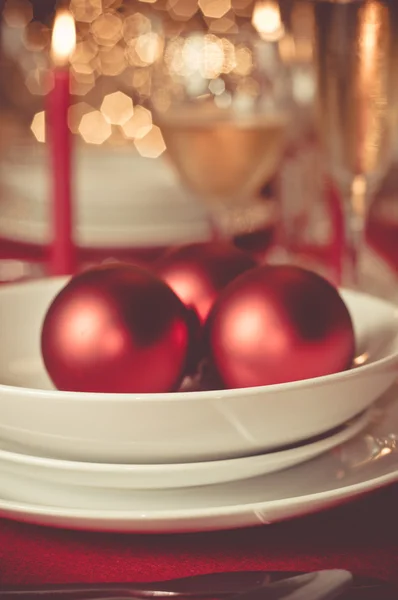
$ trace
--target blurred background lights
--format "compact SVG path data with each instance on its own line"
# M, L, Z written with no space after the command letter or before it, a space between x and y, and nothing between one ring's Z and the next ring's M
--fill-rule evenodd
M95 77L94 73L81 73L75 72L73 68L71 71L71 81L70 85L71 93L76 96L85 96L94 88L95 82Z
M131 15L124 19L123 28L123 36L126 42L138 37L143 34L151 32L152 27L150 19L140 13L136 13Z
M271 41L275 41L284 36L284 28L282 23L280 11L278 3L273 0L261 0L255 5L252 18L252 23L255 28L263 39Z
M166 146L160 129L156 126L152 126L149 132L143 137L139 139L135 139L134 144L137 150L141 156L148 158L157 158L166 150Z
M152 128L152 115L150 111L144 107L139 105L135 107L134 113L129 120L122 124L122 129L123 133L127 139L140 139L146 136Z
M116 13L103 13L95 19L91 26L91 31L96 42L104 46L112 47L122 38L123 21Z
M241 46L236 49L235 54L235 64L233 68L234 72L235 72L239 75L249 75L253 68L253 60L252 53L250 49L244 46Z
M243 77L238 94L238 103L243 106L253 101L258 92L253 72L255 60L244 38L228 38L229 34L257 31L264 39L275 41L282 61L299 69L293 84L293 92L297 101L305 104L314 95L312 75L302 67L311 57L311 37L313 29L313 9L308 1L295 3L295 8L289 11L281 1L273 0L67 0L59 4L69 8L76 21L76 46L71 59L71 82L72 104L69 113L69 128L81 141L92 144L126 144L148 158L155 158L164 152L165 144L158 127L154 126L150 106L159 113L170 109L172 84L188 74L194 83L184 92L204 99L212 98L218 108L235 108L228 84L236 76ZM31 0L3 0L4 16L0 27L4 54L10 62L10 84L5 92L10 102L22 110L32 139L44 142L45 132L43 97L51 88L49 55L51 42L52 17L37 1L33 12ZM168 73L163 85L152 86L153 66L164 51L164 33L169 37L165 59ZM284 22L288 23L286 36ZM194 32L201 33L186 37Z
M218 78L212 80L209 85L209 89L214 95L218 95L222 94L225 90L225 83L222 79Z
M79 133L79 128L82 118L84 115L94 111L94 108L86 102L79 102L69 107L68 120L69 127L72 133L77 134Z
M102 6L104 10L109 9L115 10L122 6L123 4L123 0L102 0Z
M36 68L30 71L29 71L25 79L25 83L27 87L31 94L36 95L45 95L51 90L52 86L52 82L49 71L46 69Z
M32 121L31 126L31 130L33 134L38 142L44 143L46 139L45 114L44 110L40 112L35 114Z
M93 22L96 18L100 16L102 12L102 0L72 0L70 4L70 9L74 16L77 21L89 23Z
M220 18L224 16L231 8L231 0L199 0L198 4L203 14L208 17L216 18Z
M83 116L78 129L83 139L88 143L100 145L106 141L111 136L112 130L111 126L100 111L93 111Z
M99 53L99 62L97 66L97 70L100 74L108 76L115 76L119 75L123 72L127 65L125 53L123 48L119 45L116 45L112 48L102 49Z
M197 13L198 9L198 0L168 0L167 7L170 14L177 20L187 21L193 17Z
M7 0L4 5L2 16L6 24L10 27L15 27L19 28L26 27L33 17L33 8L29 0Z
M71 57L71 61L76 70L78 70L77 65L83 65L87 68L93 69L90 63L98 54L98 45L92 40L85 40L77 43L73 56Z
M228 15L218 19L211 20L209 26L209 32L217 34L223 34L221 33L227 34L238 33L239 30L234 18L234 14L228 13Z
M50 33L50 29L46 26L38 21L31 21L24 30L24 34L23 39L26 49L37 52L45 50L49 45L51 37Z
M154 63L161 54L162 50L162 39L157 33L153 32L148 32L148 33L141 35L137 40L135 48L137 54L141 61L145 64L149 65Z
M222 72L224 63L224 49L221 40L212 34L204 36L193 36L187 39L182 48L181 57L180 61L173 65L173 69L179 71L184 75L188 75L198 73L205 79L210 79L216 77ZM180 49L176 47L176 58L179 58Z
M101 111L108 123L116 125L122 125L128 121L133 116L134 112L133 103L130 97L122 92L118 91L106 96L103 101L101 107Z

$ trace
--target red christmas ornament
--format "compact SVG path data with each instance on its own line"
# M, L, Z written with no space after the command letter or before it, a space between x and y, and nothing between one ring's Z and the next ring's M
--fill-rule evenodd
M231 283L220 296L213 308L206 325L206 336L212 363L226 387L237 388L275 384L318 377L350 368L355 354L355 338L350 314L336 289L328 282L316 274L294 266L263 266L244 274Z
M221 291L234 279L239 275L258 264L252 257L227 243L209 243L207 244L193 244L177 248L170 251L156 264L155 268L158 275L170 286L183 302L187 306L195 308L201 322L204 323L214 302Z
M41 340L44 363L53 382L58 389L85 392L126 393L149 393L173 391L177 389L183 377L190 349L191 317L185 306L165 283L147 271L138 267L121 264L108 264L85 272L73 278L58 295L50 306L44 321Z

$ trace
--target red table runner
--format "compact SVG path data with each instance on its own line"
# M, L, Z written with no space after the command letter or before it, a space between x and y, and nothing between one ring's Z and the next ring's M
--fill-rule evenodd
M305 518L259 528L225 532L155 536L108 534L65 531L0 520L0 586L72 582L104 582L157 580L215 571L247 569L254 570L311 570L325 568L345 568L359 575L375 576L398 583L398 485L382 490L348 505Z

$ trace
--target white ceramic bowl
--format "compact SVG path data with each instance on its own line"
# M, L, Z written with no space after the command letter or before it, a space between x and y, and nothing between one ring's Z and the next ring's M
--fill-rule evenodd
M56 489L58 499L55 504L64 506L68 495L73 497L75 502L90 489L92 493L101 495L106 490L134 492L138 490L161 490L205 486L243 480L284 470L312 459L337 447L351 439L368 426L373 416L372 407L330 435L286 450L227 460L185 463L155 464L111 464L60 460L21 453L11 444L0 441L0 469L2 486L4 490L4 474L12 474L20 482L18 498L27 502L32 501L31 491L34 481L39 491L41 483Z
M353 318L359 354L369 353L367 364L349 371L315 379L272 386L233 390L145 395L89 394L54 391L43 365L40 352L40 334L42 322L50 302L65 283L65 278L36 281L0 287L0 438L22 445L25 450L58 458L86 461L132 463L193 462L247 456L296 443L326 432L344 423L364 410L396 380L398 365L398 309L392 304L360 293L342 292Z

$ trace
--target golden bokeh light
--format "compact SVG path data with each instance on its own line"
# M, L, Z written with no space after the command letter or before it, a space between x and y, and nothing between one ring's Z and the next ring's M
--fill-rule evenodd
M235 52L235 61L234 72L239 75L243 76L247 76L252 72L253 68L253 57L250 48L243 46L239 46Z
M216 78L218 79L213 79L208 86L210 91L216 96L221 94L224 93L225 89L225 82L220 78Z
M150 86L151 82L151 74L149 68L138 68L133 70L133 73L131 79L131 83L134 88L139 92L143 91L147 91Z
M83 76L88 75L92 75L94 74L94 70L91 64L89 63L75 63L72 68L75 76L78 81L80 80L79 77L81 75Z
M75 134L79 134L79 127L83 116L95 110L92 106L85 102L79 102L71 106L70 106L68 114L68 123L70 131Z
M95 41L99 44L103 46L113 47L122 38L123 32L123 21L116 13L103 13L95 19L91 25L91 31Z
M203 78L208 79L216 78L223 71L224 59L224 50L223 45L220 39L212 34L204 35L192 36L185 41L182 51L182 67L181 72L185 77L198 72Z
M43 143L46 141L46 133L45 112L43 111L35 114L32 121L31 126L31 130L37 141Z
M127 62L130 66L135 67L145 67L146 63L141 59L137 52L137 39L131 40L125 49L124 55Z
M111 10L116 10L122 6L123 4L123 0L102 0L102 6L104 10L113 9Z
M102 14L103 9L102 6L102 0L71 0L70 5L70 9L74 16L76 20L85 23L91 23Z
M217 107L218 108L224 110L230 108L232 104L232 97L230 93L226 91L221 94L216 96L215 97L214 102Z
M171 16L177 20L185 21L191 19L195 15L198 10L198 0L168 0L167 8Z
M71 58L71 62L77 71L78 71L77 65L90 65L90 62L97 56L98 52L98 45L92 40L87 40L77 43L74 53Z
M252 16L253 8L253 0L233 0L233 10L235 14L239 17L244 17L249 18Z
M97 70L100 74L108 76L114 76L119 75L123 72L127 65L125 53L123 47L118 44L111 48L102 49L99 53L99 60L97 66Z
M31 94L36 95L47 95L52 88L52 80L50 76L50 73L47 69L37 68L28 72L28 73L25 79L25 84Z
M209 26L209 32L216 34L229 34L238 32L238 26L235 21L233 13L229 12L226 16L216 19L211 20Z
M33 8L31 3L27 0L7 0L4 5L2 12L2 17L4 21L9 27L18 28L22 28L26 27L33 17Z
M229 39L211 34L195 34L185 39L178 36L168 44L165 51L165 62L172 77L175 75L185 77L189 77L195 74L205 79L215 79L222 73L227 74L232 72L237 66L236 49L233 43ZM251 59L251 54L246 55L250 50L244 47L246 54L238 55L239 61L238 71L242 70L245 74L249 72L252 64ZM238 50L243 49L239 45ZM250 58L250 69L248 62ZM195 79L199 82L198 78Z
M72 132L91 144L129 144L133 141L142 156L155 157L164 152L164 142L159 128L153 125L149 102L157 113L168 111L178 93L183 100L187 95L220 108L235 107L235 97L249 99L258 96L254 71L257 58L251 39L245 44L245 37L229 38L229 34L250 33L255 28L263 38L277 40L280 54L287 63L309 58L308 28L312 9L295 9L289 22L290 37L284 32L278 0L70 0L58 6L69 8L74 20L76 39L74 52L70 55L71 93L75 97L69 113L69 125ZM10 54L14 53L28 94L46 95L52 86L48 71L51 36L51 28L33 17L31 0L4 0L3 28L18 28L22 31L8 31ZM41 141L40 124L44 119L38 112L32 124L32 131ZM153 81L154 65L165 50L163 69L156 70L157 81Z
M24 30L24 44L27 50L35 52L43 51L47 46L48 48L51 39L50 30L43 24L38 21L31 21Z
M123 31L123 36L126 42L138 37L143 34L148 33L152 30L152 26L151 22L149 18L140 13L136 13L131 15L124 19L122 31Z
M153 105L159 113L165 113L171 106L171 98L170 93L167 89L161 88L153 91L151 95Z
M140 105L135 107L134 113L129 120L125 122L122 126L122 130L124 135L127 139L140 139L145 137L149 132L152 128L152 116L151 111Z
M112 134L112 128L100 111L92 111L82 117L78 130L82 137L87 143L99 145L103 144Z
M142 157L149 158L158 158L166 149L166 145L163 138L161 131L158 126L153 125L145 136L139 139L134 139L134 144L138 152Z
M132 99L121 91L117 91L106 96L101 105L101 111L108 123L116 125L122 125L128 121L133 116L134 112L133 103Z
M160 56L162 52L162 38L157 33L153 32L149 32L140 36L139 36L135 45L135 51L141 61L146 65L150 65L154 63Z
M222 73L227 74L234 70L236 66L236 47L231 41L226 38L221 38L221 43L223 50L224 60L222 69Z
M71 78L70 81L70 88L72 95L80 96L84 96L90 92L95 86L96 78L94 73L86 73L76 72L73 67L70 71Z
M203 14L207 17L216 18L220 18L224 16L231 8L231 0L198 0L198 4Z
M284 34L284 27L282 23L280 11L278 3L274 0L260 0L255 5L252 18L252 22L253 26L264 40L273 41L281 39Z

